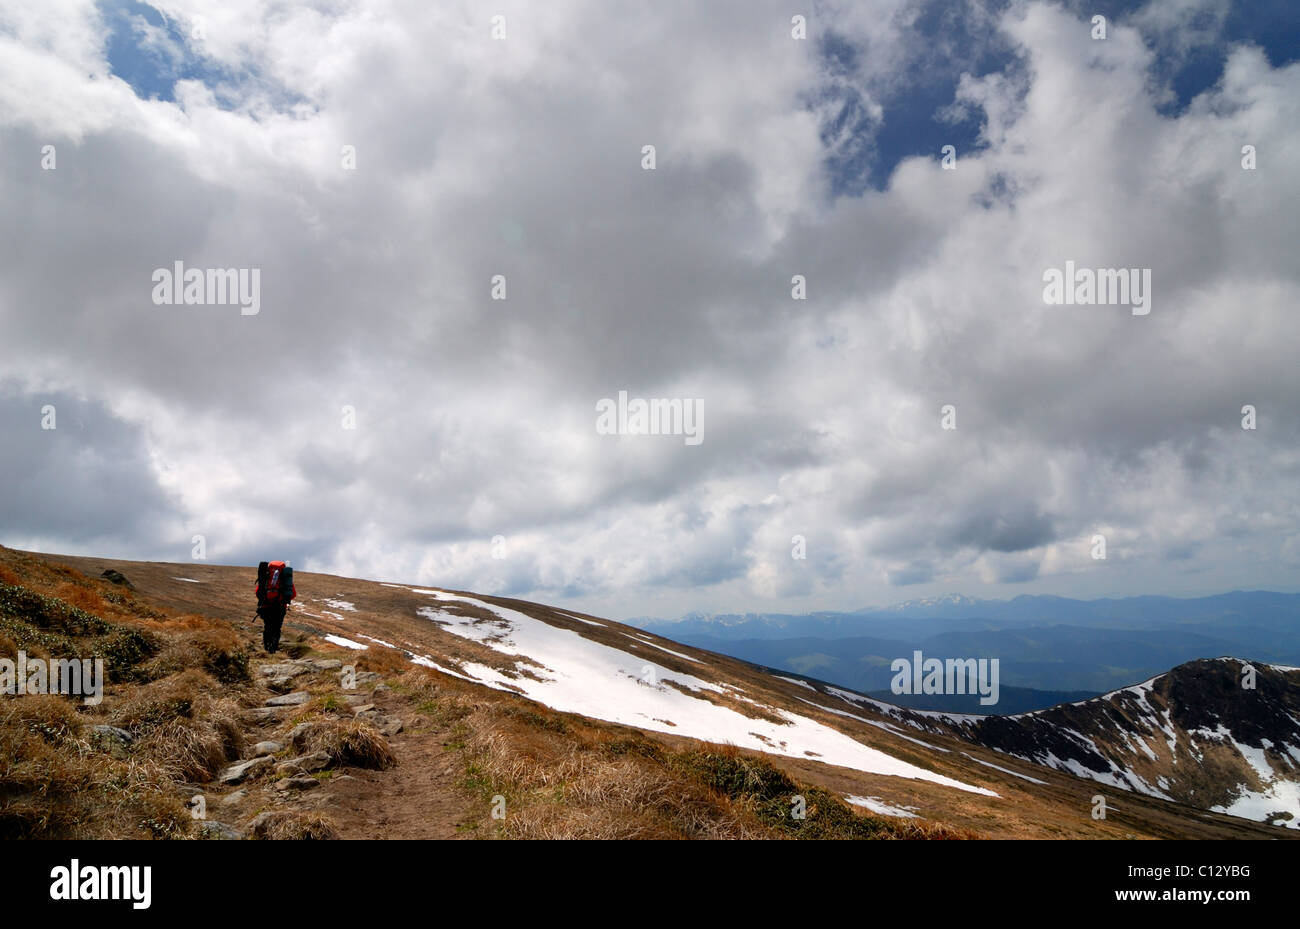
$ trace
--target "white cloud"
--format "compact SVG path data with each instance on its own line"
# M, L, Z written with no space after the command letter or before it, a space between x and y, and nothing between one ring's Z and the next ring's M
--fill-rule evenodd
M621 616L692 609L853 607L893 596L988 585L1085 594L1290 585L1297 532L1296 306L1300 66L1273 69L1256 49L1233 50L1222 82L1175 117L1158 114L1150 51L1134 27L1113 23L1105 43L1090 40L1087 22L1046 4L1018 4L997 23L1027 67L959 82L958 100L983 115L985 150L961 152L955 172L926 157L902 161L885 190L831 201L814 91L828 78L814 41L831 29L862 49L861 91L878 106L918 48L914 5L827 7L804 44L789 38L789 11L774 4L663 4L634 13L595 3L501 4L509 39L494 43L481 6L364 3L296 9L250 2L230 5L158 4L181 27L203 15L202 55L210 71L242 76L229 88L182 81L174 101L141 101L109 69L94 5L65 5L46 17L24 4L0 12L0 201L12 217L0 263L1 366L25 384L82 391L138 428L149 448L145 483L174 501L174 521L132 535L133 554L186 559L191 532L205 532L214 561L281 547L299 566L558 600ZM706 443L595 435L595 401L621 390L705 399ZM149 273L180 257L190 266L262 268L263 312L247 319L232 307L154 307ZM1083 266L1153 268L1153 311L1042 305L1042 271L1070 259ZM1105 573L1086 556L1093 531L1115 534ZM1260 429L1237 429L1242 403L1259 406ZM1173 20L1151 7L1134 24L1169 30ZM40 170L40 145L58 145L58 170ZM1260 170L1240 169L1244 143L1258 146ZM641 145L657 145L659 169L641 171ZM794 273L807 275L809 300L789 299ZM506 274L510 298L490 300L489 280ZM957 406L958 430L939 429L939 408ZM789 557L794 533L808 537L808 559ZM342 145L356 146L357 171L340 167ZM357 430L341 428L342 406L357 408ZM491 558L496 534L508 538L508 558Z

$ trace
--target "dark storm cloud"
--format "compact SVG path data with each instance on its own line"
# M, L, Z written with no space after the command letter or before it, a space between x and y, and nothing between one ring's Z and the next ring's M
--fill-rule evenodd
M78 545L93 541L127 546L170 530L177 516L175 505L154 478L149 461L148 444L139 427L119 419L97 402L59 392L25 392L12 382L0 382L0 474L4 474L5 492L0 495L0 524L10 539L56 540Z

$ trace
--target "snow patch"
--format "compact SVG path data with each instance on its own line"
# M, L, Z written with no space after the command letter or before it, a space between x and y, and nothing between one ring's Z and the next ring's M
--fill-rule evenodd
M844 798L851 804L865 808L877 814L894 817L909 818L918 818L917 814L913 811L917 808L904 806L894 806L877 797L849 795Z
M328 641L346 648L357 650L366 650L369 646L354 641L338 635L331 634L327 634L323 637Z
M1013 770L1002 767L975 757L963 752L962 754L971 760L977 763L985 766L1039 785L1046 786L1047 782L1037 779Z
M786 677L779 675L775 675L777 679L798 685L817 692L817 689L805 681Z

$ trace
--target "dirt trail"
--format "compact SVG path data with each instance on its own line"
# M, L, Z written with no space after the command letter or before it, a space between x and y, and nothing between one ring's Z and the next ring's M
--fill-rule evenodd
M457 785L462 766L456 753L445 748L446 731L439 731L420 716L413 717L406 701L390 692L371 698L377 709L408 721L403 731L388 739L399 764L385 771L347 769L353 779L327 784L328 814L338 826L341 838L376 839L448 839L473 837L476 818L471 815L470 800Z
M352 701L356 708L372 706L380 715L402 720L402 730L386 737L398 763L384 771L342 766L316 790L280 796L266 785L253 788L246 802L239 804L240 820L247 819L254 810L276 808L311 810L326 816L335 824L340 839L444 839L473 838L479 825L470 796L457 785L464 769L457 753L444 747L449 732L416 710L408 698L374 682L351 693L335 685L327 690ZM255 656L250 664L254 680L262 680L261 666L284 661L284 652L269 656L260 646L261 627L257 621L234 621ZM282 725L272 722L249 728L249 742L275 738ZM327 654L346 663L350 653L342 650ZM296 631L293 621L286 623L285 640Z

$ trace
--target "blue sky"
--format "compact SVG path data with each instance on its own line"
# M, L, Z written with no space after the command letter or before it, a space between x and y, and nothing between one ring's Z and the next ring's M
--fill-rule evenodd
M824 142L849 135L828 153L832 195L857 195L868 189L883 190L899 161L912 156L933 157L946 144L954 145L961 157L982 149L978 113L957 119L945 118L943 110L953 103L958 80L964 72L978 78L990 73L1021 74L1025 64L1012 45L973 22L953 0L924 0L911 6L915 13L913 35L920 37L905 68L892 74L881 94L882 118L876 121L864 107L862 89L871 84L863 75L866 50L832 27L817 37L818 53L830 80L810 94L811 101L835 103L823 128ZM1203 10L1187 18L1188 30L1174 34L1188 43L1186 48L1173 43L1169 34L1148 29L1146 40L1155 57L1150 76L1153 82L1169 91L1170 97L1159 104L1159 112L1170 117L1180 115L1195 97L1220 82L1229 49L1235 44L1259 45L1275 68L1294 62L1300 54L1300 7L1288 0L1224 3L1221 18ZM1104 14L1112 24L1129 25L1146 4L1122 0L1090 2L1073 6L1083 18ZM1010 0L993 0L978 6L992 12L1007 9Z
M173 101L175 84L180 80L198 80L215 86L228 76L202 59L189 44L189 32L178 20L166 17L153 6L134 0L100 0L98 6L107 29L105 54L113 74L127 83L140 98Z

